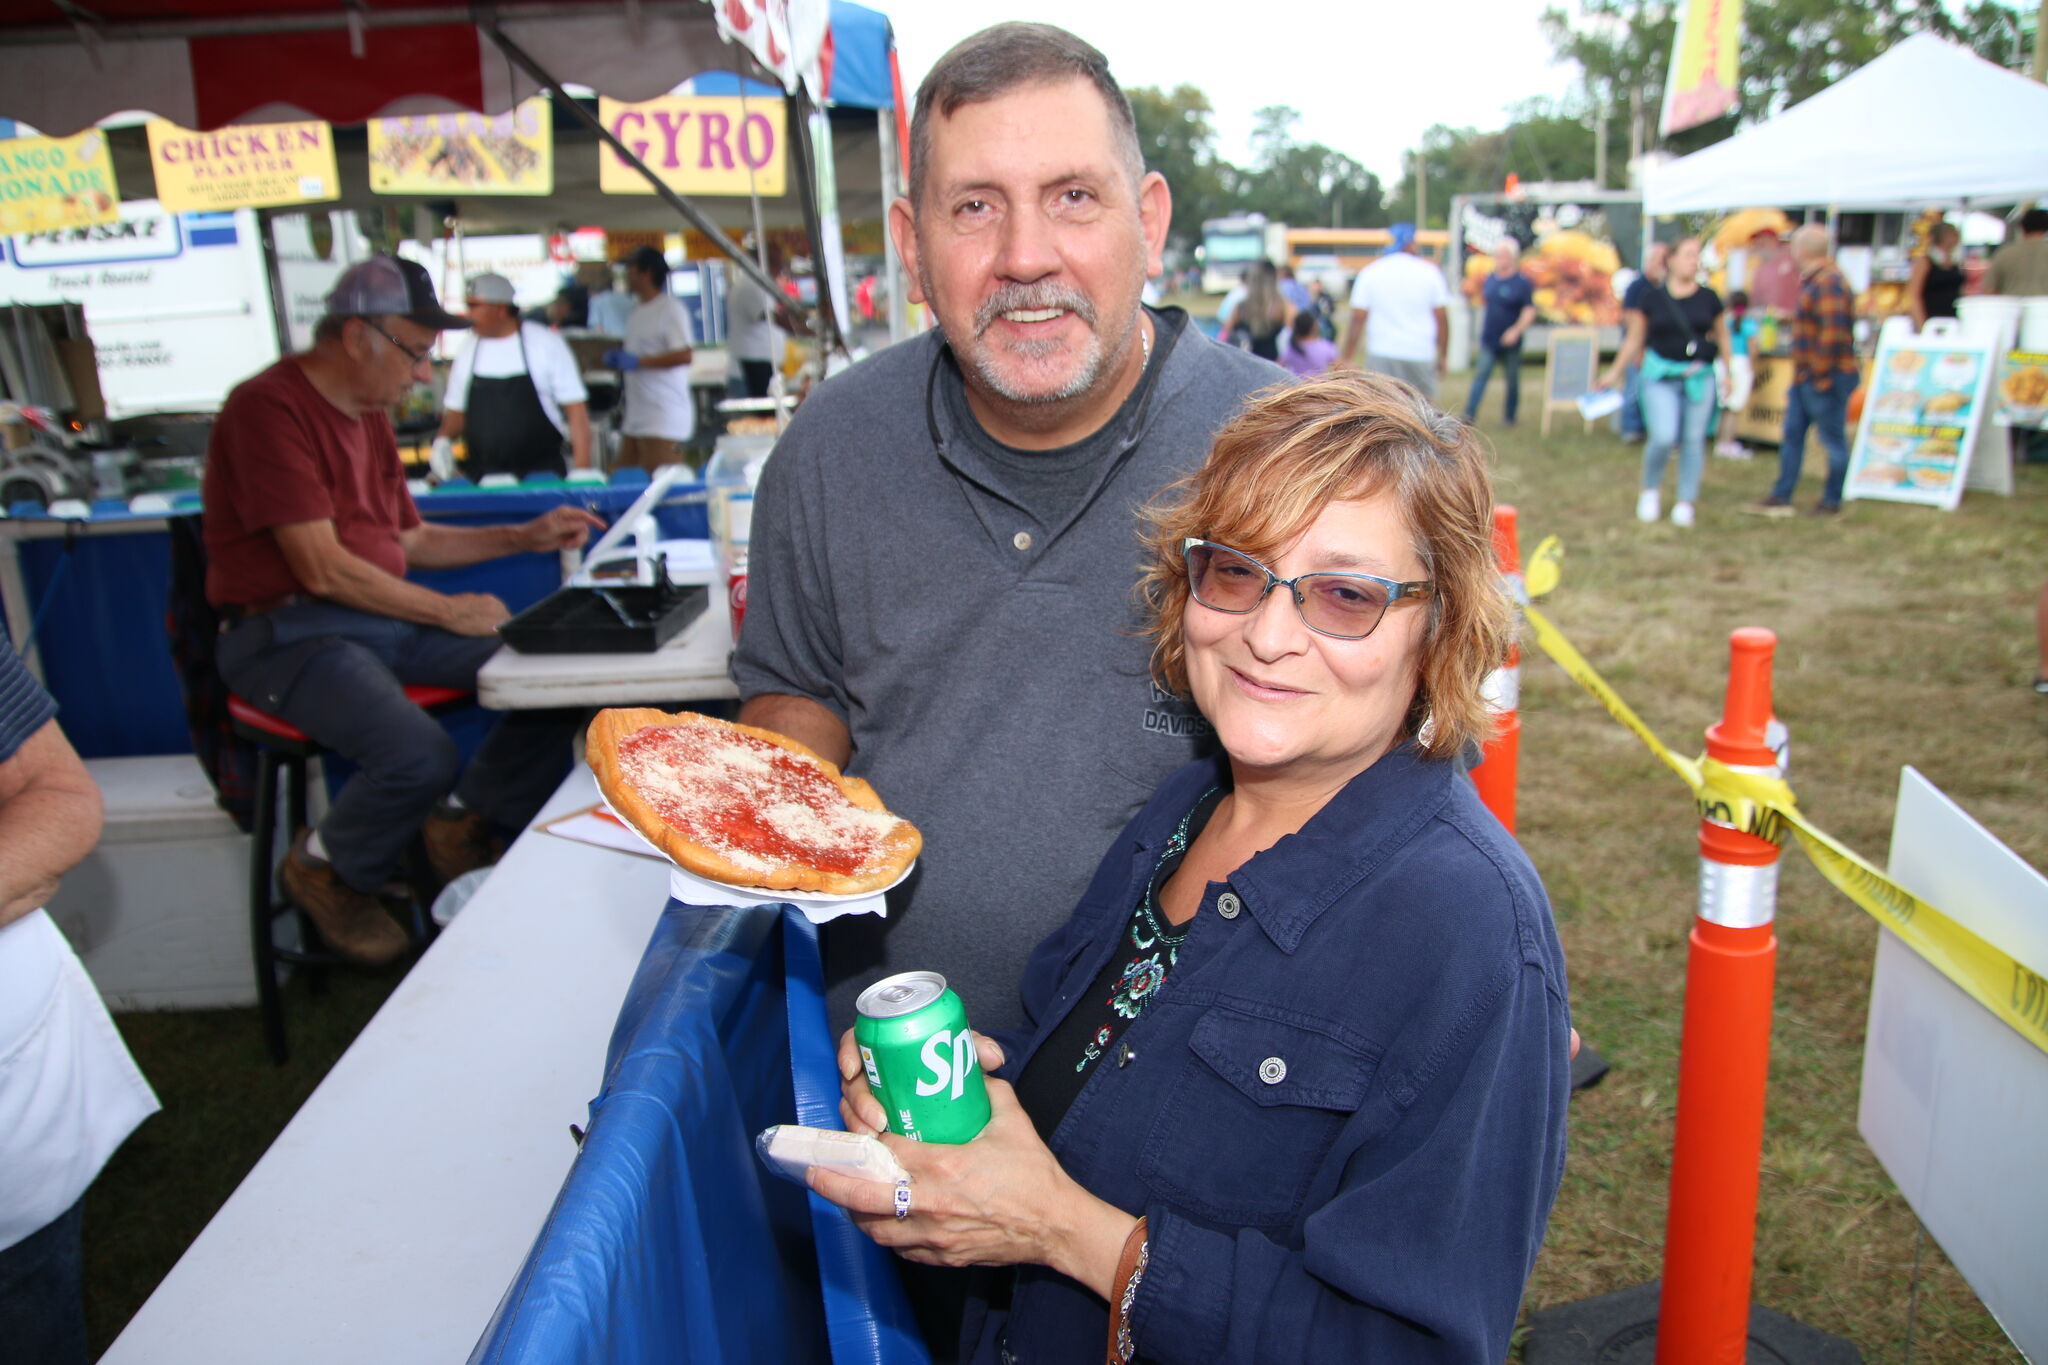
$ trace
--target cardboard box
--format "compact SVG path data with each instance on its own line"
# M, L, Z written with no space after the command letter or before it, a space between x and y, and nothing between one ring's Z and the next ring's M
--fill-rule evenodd
M107 411L99 380L95 348L88 337L61 337L54 340L58 361L73 395L73 415L83 421L100 421L106 419Z

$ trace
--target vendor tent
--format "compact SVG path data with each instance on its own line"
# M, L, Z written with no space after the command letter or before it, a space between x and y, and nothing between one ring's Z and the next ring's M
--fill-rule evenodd
M1757 204L1827 205L1844 209L1932 205L2013 203L2048 190L2048 89L1930 34L1908 38L1844 79L1763 124L1647 173L1644 208L1655 216Z
M191 128L306 118L351 125L379 116L442 112L501 113L542 90L632 165L638 161L562 89L572 83L621 100L650 99L705 71L767 80L791 93L800 216L817 242L835 207L817 205L807 112L829 102L878 109L895 106L893 40L885 17L840 0L513 0L481 6L450 0L0 0L0 113L51 134L69 133L114 113L142 109ZM764 286L774 287L699 205L656 183L656 198L703 232ZM586 207L592 196L571 176L571 194L548 214L558 219L572 198Z
M493 27L561 82L579 84L621 100L651 99L701 71L732 70L740 48L725 41L722 29L748 40L762 27L773 30L766 52L784 58L792 79L757 57L748 72L789 86L800 75L813 98L882 108L890 105L887 20L858 6L737 0L716 8L705 0L509 0L491 7L437 0L0 0L0 113L54 135L68 134L114 112L141 108L191 128L311 118L352 125L380 115L470 111L499 114L545 87L541 80L509 59L490 34Z

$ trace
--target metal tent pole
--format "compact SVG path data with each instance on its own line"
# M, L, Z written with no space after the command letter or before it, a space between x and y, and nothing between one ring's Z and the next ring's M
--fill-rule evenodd
M774 295L778 290L772 278L695 205L668 185L603 124L597 116L570 95L559 81L499 29L496 18L478 15L478 29L513 62L550 93L558 107L566 108L630 167L639 173L649 184L655 193L694 227L708 236L716 247L762 288ZM800 316L809 312L800 300L789 300L790 310Z
M900 162L896 133L895 109L877 110L877 128L881 159L881 185L884 285L888 300L889 339L893 343L908 336L907 307L904 301L902 264L888 227L890 205L901 195L898 169Z
M797 158L799 197L807 238L812 246L819 287L817 309L819 324L816 329L821 358L821 377L824 371L823 359L835 349L846 355L847 347L834 303L831 277L818 196L815 149L810 138L810 114L817 108L800 87L791 102L791 122L798 131L791 141L792 154Z

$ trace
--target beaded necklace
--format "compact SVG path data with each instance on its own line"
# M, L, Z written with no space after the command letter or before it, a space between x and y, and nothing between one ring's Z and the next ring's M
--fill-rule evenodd
M1159 888L1186 852L1195 815L1207 807L1219 789L1211 787L1191 806L1165 844L1128 923L1126 963L1103 1003L1113 1017L1100 1025L1084 1045L1074 1071L1083 1071L1106 1051L1118 1031L1139 1015L1163 985L1168 974L1177 963L1178 950L1194 926L1194 919L1175 927L1165 919L1155 899Z

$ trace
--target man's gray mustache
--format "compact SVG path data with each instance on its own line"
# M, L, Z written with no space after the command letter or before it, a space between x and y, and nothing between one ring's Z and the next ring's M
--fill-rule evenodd
M1085 295L1064 286L1005 286L978 308L975 317L975 335L982 335L1004 312L1056 308L1071 312L1091 326L1096 322L1096 314L1091 302Z

